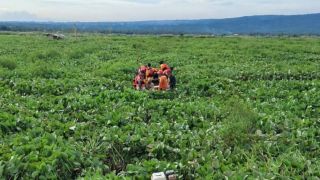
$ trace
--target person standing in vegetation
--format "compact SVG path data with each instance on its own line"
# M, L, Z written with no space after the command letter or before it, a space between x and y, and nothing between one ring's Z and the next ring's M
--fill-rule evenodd
M169 78L170 89L175 89L176 85L176 79L174 75L173 76L173 71L175 68L174 67L170 67L170 75L168 76Z
M135 89L140 90L144 90L146 87L146 76L147 66L143 66L145 65L141 66L140 66L137 72L137 74L134 80L133 85Z
M161 69L158 73L159 77L159 90L166 90L170 87L168 87L169 85L168 81L168 77L166 76L162 70Z
M163 61L161 61L159 62L160 66L160 70L165 71L166 69L170 69L170 67Z
M174 76L172 71L174 70L174 67L169 67L164 61L160 61L159 64L160 64L160 68L167 77L167 80L169 84L169 88L172 89L174 89L176 86L176 80L175 76Z
M141 68L138 69L138 73L144 73L145 75L147 68L147 66L143 65L139 67Z
M136 76L134 80L134 85L135 89L140 90L144 90L145 88L145 80L144 82L145 78L144 79L145 75L145 74L141 72L139 72Z
M150 63L148 63L148 65L146 67L146 78L148 78L153 77L154 71L154 67L153 69Z
M146 70L145 79L146 89L150 89L153 88L152 81L154 73L154 71L150 63L149 62L146 66Z

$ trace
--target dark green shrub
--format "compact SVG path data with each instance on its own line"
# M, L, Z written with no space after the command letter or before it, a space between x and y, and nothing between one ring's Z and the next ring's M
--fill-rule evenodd
M47 65L43 65L45 64L41 65L35 68L33 72L33 75L39 77L49 79L51 78L54 79L60 78L64 76L64 73L60 71L59 70Z
M59 58L60 56L61 58L61 55L59 51L53 49L49 49L49 50L42 51L40 52L36 52L30 55L30 57L33 61L36 60L46 60L46 61Z
M226 119L225 119L223 128L220 130L224 143L228 145L228 146L237 145L241 145L239 144L245 145L250 142L251 134L255 132L257 124L258 119L258 115L248 107L245 103L241 102L238 98L234 98L236 99L232 99L228 102L225 111L229 114Z
M69 53L69 58L72 59L80 59L85 56L85 52L83 50L79 49L75 50Z
M16 62L12 60L8 59L0 59L0 66L6 68L10 70L14 70L17 66Z
M122 77L127 78L126 76L131 77L133 78L136 71L136 67L134 63L128 63L124 65L122 62L117 62L113 63L106 63L97 73L101 75L102 76L109 78L115 75L116 74L122 74Z
M27 137L23 138L15 138L11 145L15 150L11 155L11 157L1 157L0 160L3 160L6 162L6 166L2 166L0 174L2 178L7 179L20 179L24 178L29 179L75 179L79 174L79 170L81 166L82 161L81 154L75 151L73 146L65 142L63 138L54 134L44 133L39 129L34 129L27 133Z

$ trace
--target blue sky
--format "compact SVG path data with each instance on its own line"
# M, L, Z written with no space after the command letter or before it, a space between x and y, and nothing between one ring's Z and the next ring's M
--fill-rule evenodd
M277 14L297 14L320 13L320 0L0 0L0 21L7 20L17 20L24 21L28 20L43 21L124 21L178 19L199 19L222 18L254 15Z

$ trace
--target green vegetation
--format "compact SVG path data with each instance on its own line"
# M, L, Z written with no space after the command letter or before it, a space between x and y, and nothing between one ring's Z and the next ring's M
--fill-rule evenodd
M4 57L4 59L0 59L0 66L4 68L6 68L10 70L12 70L16 68L16 66L17 66L15 61L9 59L5 59Z
M320 137L319 133L320 121L320 38L310 38L215 37L211 38L138 36L108 36L90 35L58 41L51 40L39 35L0 35L0 178L11 179L53 179L132 178L149 179L152 172L173 169L184 179L220 179L227 177L234 179L280 179L287 178L298 179L315 178L320 176ZM177 67L175 72L178 82L176 91L156 92L136 91L132 89L132 81L136 68L142 63L150 62L157 66L158 61L164 59L172 66Z

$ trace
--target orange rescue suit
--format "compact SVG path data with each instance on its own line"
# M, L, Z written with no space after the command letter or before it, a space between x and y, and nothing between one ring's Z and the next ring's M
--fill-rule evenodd
M161 64L160 67L160 69L164 71L164 70L169 69L171 68L166 64Z
M165 75L161 75L159 79L159 90L167 90L168 88L168 80L166 76Z

